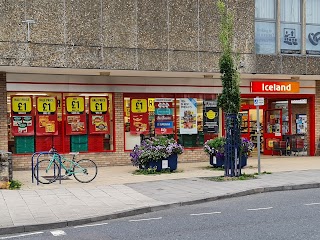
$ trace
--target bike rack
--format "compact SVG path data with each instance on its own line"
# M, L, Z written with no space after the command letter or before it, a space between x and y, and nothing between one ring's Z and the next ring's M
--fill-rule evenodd
M39 180L38 182L39 176L39 171L38 167L37 168L35 173L35 171L34 166L37 166L39 161L39 157L42 155L52 155L53 153L48 151L46 152L37 152L33 153L33 154L31 158L32 177L32 183L34 183L35 174L36 173L37 185L39 185ZM59 173L58 173L60 177L59 178L59 182L61 185L61 158L60 154L56 153L54 153L58 155L60 161L59 162ZM54 166L54 175L55 173L55 164ZM35 162L36 159L36 164Z

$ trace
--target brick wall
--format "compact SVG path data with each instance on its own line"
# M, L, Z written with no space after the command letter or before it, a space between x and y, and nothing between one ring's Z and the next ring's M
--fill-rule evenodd
M2 72L0 72L0 150L7 151L8 151L8 133L7 114L7 102L6 77L6 73Z

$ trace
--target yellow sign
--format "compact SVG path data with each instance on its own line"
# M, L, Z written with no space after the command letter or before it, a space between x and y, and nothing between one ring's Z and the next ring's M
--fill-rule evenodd
M136 113L146 113L148 109L147 100L148 99L132 99L131 102L131 112Z
M93 112L107 112L107 107L108 101L107 97L91 97L90 100L90 111Z
M31 112L32 108L32 100L30 96L14 96L11 101L12 109L13 112L17 112L24 113Z
M37 100L37 108L38 112L47 112L54 113L56 110L56 98L54 97L38 97Z
M154 112L155 110L155 104L154 106L155 99L153 98L148 98L148 108L149 112Z
M66 100L66 106L67 112L84 112L84 98L82 97L67 97Z

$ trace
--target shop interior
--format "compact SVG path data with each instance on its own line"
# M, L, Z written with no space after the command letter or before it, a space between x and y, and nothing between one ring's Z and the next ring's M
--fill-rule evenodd
M249 139L256 145L253 154L257 154L257 139L258 135L257 128L257 120L259 114L260 132L260 152L266 155L307 155L308 145L308 99L265 99L265 105L259 107L259 112L253 102L253 98L242 99L241 110L242 119L241 126L241 136Z

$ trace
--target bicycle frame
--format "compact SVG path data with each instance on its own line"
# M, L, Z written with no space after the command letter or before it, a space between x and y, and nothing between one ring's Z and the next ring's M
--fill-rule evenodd
M49 170L54 162L58 162L56 163L61 164L61 166L67 173L68 174L73 175L71 174L77 173L84 172L85 169L80 166L75 160L75 154L71 160L66 158L66 157L60 155L60 158L57 153L53 153L53 155L47 168L46 171L50 171ZM73 171L75 165L76 166L81 170L79 171ZM69 162L70 164L70 166L68 167L63 163L65 162Z

